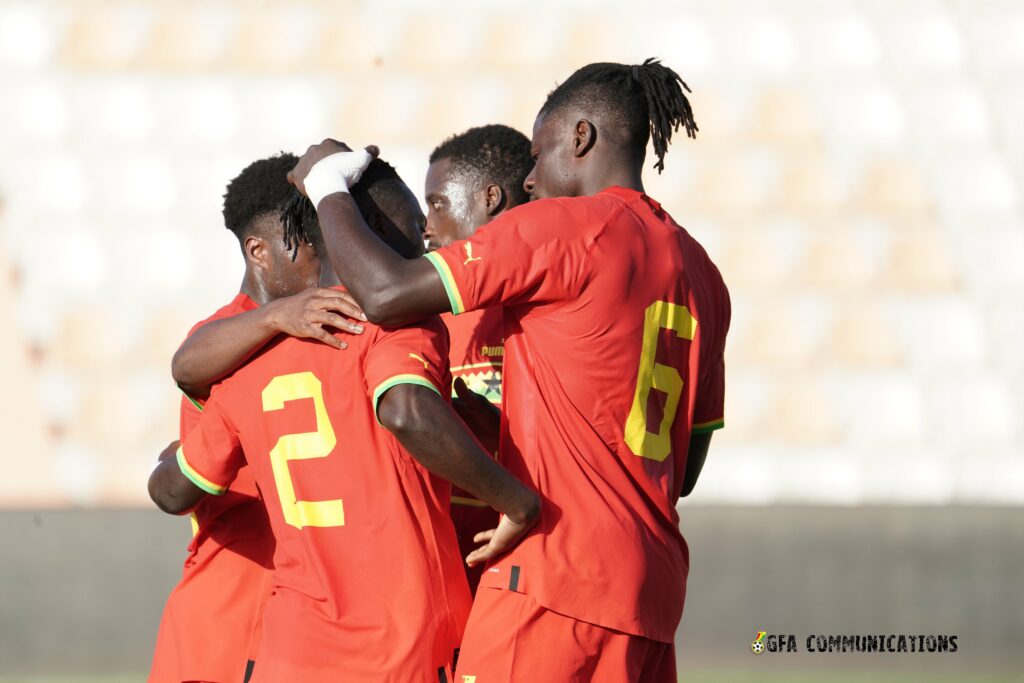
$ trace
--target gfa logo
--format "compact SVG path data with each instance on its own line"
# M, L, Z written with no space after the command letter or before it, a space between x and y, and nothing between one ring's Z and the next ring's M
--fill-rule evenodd
M751 651L754 655L760 655L767 651L772 653L781 652L797 652L796 640L794 635L789 635L777 634L767 635L766 632L758 631L756 638L752 643L750 647Z

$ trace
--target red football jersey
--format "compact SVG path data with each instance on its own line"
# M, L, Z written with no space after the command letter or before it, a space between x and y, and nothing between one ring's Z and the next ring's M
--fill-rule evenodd
M499 306L486 309L471 311L459 316L444 314L442 318L450 334L449 362L453 379L462 378L470 389L484 396L494 404L501 406L501 385L504 339L503 315ZM472 540L477 533L496 527L500 516L490 506L462 489L453 486L451 513L462 556L465 557L479 545ZM483 564L465 568L471 591L474 594L484 569Z
M224 492L247 460L264 497L277 543L272 592L264 611L263 634L253 681L438 681L441 674L451 681L451 662L469 612L470 598L448 510L451 486L426 471L375 418L376 402L385 391L402 382L425 386L447 397L451 381L447 369L447 332L437 317L417 325L387 331L370 324L363 335L347 338L350 348L341 352L319 342L286 338L273 342L225 381L208 403L199 424L179 450L178 462L186 476L210 493Z
M183 681L241 681L258 645L262 608L270 589L270 573L274 544L266 511L250 470L243 467L224 496L203 500L192 515L193 533L181 579L168 598L161 620L149 679L150 683L179 683ZM201 417L203 402L182 396L180 412L180 439L184 442ZM189 335L208 322L233 316L258 307L246 294L238 294L231 302L192 328Z
M636 191L613 187L592 196L534 201L503 214L469 238L427 255L445 282L453 312L504 305L505 342L501 456L512 472L539 489L544 503L539 526L518 547L486 569L481 586L498 586L532 595L544 607L579 620L670 643L682 614L689 551L680 533L675 505L681 488L691 432L721 427L724 390L723 351L731 307L724 281L702 247L653 200Z

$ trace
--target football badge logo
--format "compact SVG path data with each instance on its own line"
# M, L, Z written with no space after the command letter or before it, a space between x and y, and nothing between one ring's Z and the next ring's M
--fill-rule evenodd
M762 654L765 650L765 645L763 641L766 632L758 632L756 639L752 643L750 647L751 651L754 655L758 655Z

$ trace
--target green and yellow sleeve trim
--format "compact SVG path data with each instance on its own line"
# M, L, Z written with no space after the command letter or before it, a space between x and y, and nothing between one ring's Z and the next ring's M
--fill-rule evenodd
M439 395L442 395L435 385L427 379L421 376L413 374L401 374L392 377L380 383L373 391L372 402L374 413L378 423L383 426L377 413L379 401L382 395L387 391L397 385L402 384L414 384L428 388Z
M220 486L210 481L197 472L187 461L183 451L183 447L179 447L176 455L176 459L180 469L185 476L194 484L201 489L213 495L222 495L227 491L227 486Z
M691 434L708 433L720 429L724 427L724 418L720 418L715 420L694 424L691 430Z
M447 294L450 304L452 313L456 315L465 312L464 304L460 293L451 270L445 259L438 252L432 252L425 255L425 257L437 270Z
M198 401L183 390L182 391L179 386L179 390L181 390L183 395L199 412L203 412L204 408L203 404Z

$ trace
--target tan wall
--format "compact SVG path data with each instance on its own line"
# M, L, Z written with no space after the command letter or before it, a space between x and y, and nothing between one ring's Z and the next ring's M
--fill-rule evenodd
M934 508L728 507L684 507L682 526L691 546L691 574L679 645L681 669L762 667L765 671L801 668L895 669L962 674L969 681L970 672L1020 670L1024 664L1020 648L1024 622L1024 593L1020 586L1024 555L1024 513L1020 509L958 507ZM187 521L141 510L0 512L0 597L0 674L105 673L141 672L146 669L163 600L176 579L189 533ZM797 635L801 651L805 635L813 633L852 634L866 633L959 634L959 653L942 655L908 654L900 656L779 654L754 658L747 650L757 631Z

